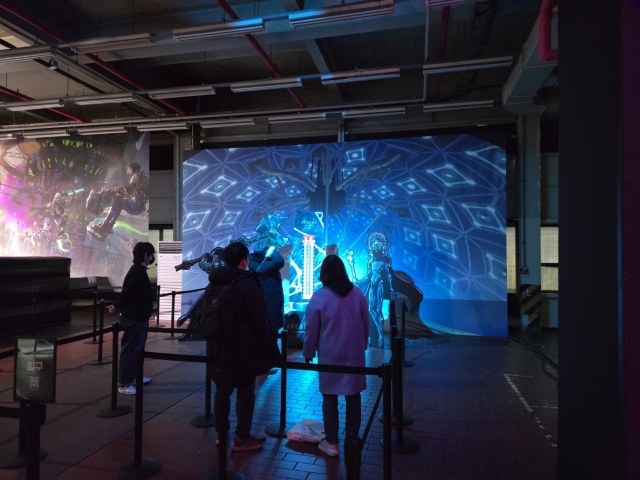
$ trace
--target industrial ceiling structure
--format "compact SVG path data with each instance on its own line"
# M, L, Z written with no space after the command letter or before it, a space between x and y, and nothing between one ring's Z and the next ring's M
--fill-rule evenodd
M352 1L320 0L131 0L3 0L0 9L0 139L117 133L129 128L155 132L189 130L203 142L237 138L323 136L357 132L382 132L423 130L436 127L514 123L518 113L553 114L557 113L557 58L547 52L555 45L557 34L551 2L544 0L379 0Z

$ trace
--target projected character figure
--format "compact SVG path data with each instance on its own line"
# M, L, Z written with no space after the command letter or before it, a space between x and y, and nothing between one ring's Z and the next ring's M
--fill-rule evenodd
M127 174L131 175L129 185L117 187L103 188L99 191L91 191L86 204L87 209L95 215L100 215L103 211L102 203L111 201L109 212L105 220L95 225L87 227L87 233L99 241L105 241L108 235L113 233L113 226L123 210L132 215L139 215L145 212L149 188L148 179L141 167L139 163L131 163L126 168Z
M66 199L59 192L54 195L54 199L45 206L47 218L51 218L57 227L55 238L59 238L63 235L65 226L67 222L67 215L65 215Z

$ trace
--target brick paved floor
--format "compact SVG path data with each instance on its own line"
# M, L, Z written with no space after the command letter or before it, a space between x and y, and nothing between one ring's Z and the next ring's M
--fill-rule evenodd
M403 370L405 412L415 420L403 431L421 446L417 453L392 455L393 477L397 479L491 479L554 480L556 464L557 383L541 370L539 360L528 350L506 339L489 339L473 337L428 337L408 340L406 356L416 364ZM115 468L133 459L133 413L110 419L97 418L96 411L109 406L112 365L90 366L86 363L96 358L97 346L81 342L59 346L58 361L57 404L47 405L47 420L42 429L42 447L50 453L41 464L41 479L113 479ZM147 359L144 374L153 376L153 382L144 388L143 456L159 460L163 467L151 478L193 480L217 471L214 429L192 427L189 420L204 412L204 365ZM329 458L312 445L269 437L263 449L248 453L228 452L228 466L251 480L274 479L346 479L343 451L338 458ZM321 419L321 397L317 390L317 373L289 370L287 386L287 421L294 422L302 418ZM279 419L280 373L259 377L253 432L262 433L267 424ZM376 417L363 449L362 479L382 479L382 425ZM204 355L204 342L165 341L166 333L149 335L147 351ZM0 360L0 406L18 406L12 400L13 358ZM0 454L17 452L18 420L0 418ZM371 414L381 383L378 378L370 377L368 390L363 393L362 432ZM377 366L389 358L389 352L371 348L368 357L369 366ZM0 480L25 479L25 469L0 470ZM134 397L118 395L119 403L134 406ZM289 361L302 361L299 350L289 350ZM106 359L111 355L111 336L107 336L104 348ZM344 405L341 401L341 428L344 424Z

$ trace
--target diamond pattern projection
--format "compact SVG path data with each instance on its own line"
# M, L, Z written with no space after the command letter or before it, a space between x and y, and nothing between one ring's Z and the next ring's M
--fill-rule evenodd
M274 177L270 177L265 180L267 184L273 188L275 188L279 186L278 180ZM283 185L285 184L284 180L280 180Z
M464 204L461 205L468 215L474 226L481 229L507 233L506 232L506 226L504 221L498 214L496 210L493 206L472 205Z
M186 214L183 223L183 233L195 231L201 229L207 217L211 212L211 210L206 210L204 211L190 212Z
M460 172L457 168L450 164L446 164L442 166L434 169L427 169L427 173L428 173L434 176L439 180L448 188L455 186L466 185L474 185L475 183L473 180L468 178Z
M183 162L183 184L186 184L193 178L197 175L206 175L207 173L205 172L210 166L206 164L197 163L191 161Z
M249 185L243 192L239 194L236 198L247 201L249 204L258 194L259 196L259 191L254 188L253 188Z
M388 199L388 198L393 196L393 192L388 188L385 186L380 186L380 187L373 190L372 190L378 197L379 198L383 200Z
M488 276L493 279L501 283L506 285L507 281L507 267L506 263L495 256L489 253L485 253L485 257L487 261L488 269Z
M432 237L435 247L435 251L457 260L458 258L457 250L455 241L451 239L438 235L432 233Z
M353 174L357 171L357 168L344 168L340 171L342 171L342 177L343 179L347 178Z
M217 225L220 226L225 226L234 225L241 212L232 212L228 211L226 212L225 212L222 218Z
M409 195L415 195L413 194L423 193L427 191L422 185L420 185L416 179L412 177L412 178L402 182L398 182L398 185L404 189Z
M366 161L365 149L356 149L347 151L346 156L346 163L348 164L361 163L365 163Z
M455 288L456 288L457 280L452 276L446 273L440 268L436 267L435 272L435 283L443 289L446 293L448 297L454 298Z
M405 227L404 230L404 237L405 241L410 242L416 245L420 245L420 232Z
M446 224L450 225L452 223L444 207L442 206L432 206L422 205L422 207L427 213L430 222L437 222Z
M221 196L232 187L237 184L237 181L228 178L223 175L221 175L214 181L199 193L207 195L212 195L217 197Z

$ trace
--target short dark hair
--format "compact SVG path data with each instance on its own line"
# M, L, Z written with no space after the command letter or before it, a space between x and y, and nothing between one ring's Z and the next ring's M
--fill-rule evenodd
M340 281L349 280L344 264L341 258L335 255L328 255L322 263L320 271L320 281L324 284L333 284Z
M239 242L231 242L228 246L224 248L222 255L226 265L237 268L239 264L242 260L247 259L249 255L249 251L246 245Z
M138 242L133 249L133 263L143 263L145 254L151 255L156 253L153 244L146 242Z

